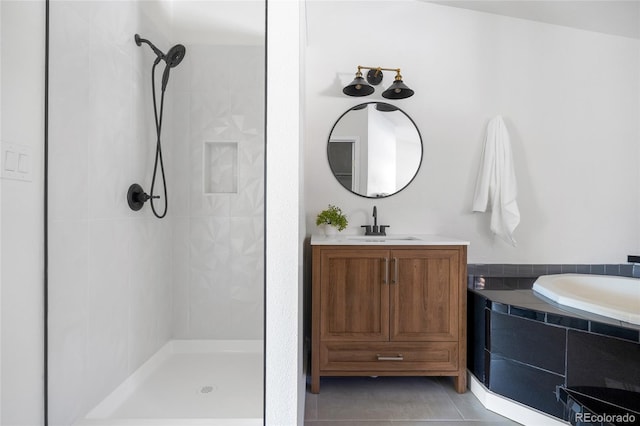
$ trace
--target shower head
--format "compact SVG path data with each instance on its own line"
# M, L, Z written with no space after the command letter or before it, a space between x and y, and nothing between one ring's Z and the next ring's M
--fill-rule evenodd
M159 59L164 60L169 67L175 67L181 62L184 57L186 52L186 48L182 44L178 44L169 49L166 55L153 44L149 40L141 38L138 34L135 34L134 39L136 44L140 46L144 43L149 45Z
M162 79L162 91L165 91L168 81L170 72L170 68L176 67L183 59L186 53L186 49L184 45L178 44L170 48L166 55L156 47L149 41L140 37L137 33L134 36L135 43L139 46L143 43L148 44L157 56L154 66L161 60L164 60L166 64Z
M164 59L168 67L174 67L178 65L183 59L186 53L186 49L184 45L178 44L169 49L169 50L163 59Z
M186 53L186 48L182 44L178 44L169 49L169 50L163 59L165 60L166 64L162 79L162 91L165 91L169 78L170 68L176 67L180 63L184 57Z

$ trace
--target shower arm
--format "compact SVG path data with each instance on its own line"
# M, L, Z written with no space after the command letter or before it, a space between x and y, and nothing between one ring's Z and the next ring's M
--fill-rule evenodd
M141 46L142 43L144 43L150 46L150 47L158 57L158 61L163 59L165 58L165 54L161 51L152 43L149 40L142 38L137 34L135 34L134 37L135 42L137 46Z

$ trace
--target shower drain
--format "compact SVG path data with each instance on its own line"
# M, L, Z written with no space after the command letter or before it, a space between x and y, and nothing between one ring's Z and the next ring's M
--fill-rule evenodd
M209 393L213 391L213 386L203 386L200 392L204 394L205 393Z

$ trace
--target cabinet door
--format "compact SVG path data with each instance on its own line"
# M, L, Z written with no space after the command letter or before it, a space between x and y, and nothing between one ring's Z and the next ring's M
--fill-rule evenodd
M389 264L388 250L327 250L321 254L321 278L320 301L321 305L320 326L320 339L325 340L372 341L386 341L389 337L389 290L387 281Z
M391 341L450 341L458 339L458 312L460 253L457 249L424 249L408 250L394 250L391 254L391 281L390 286L391 308Z

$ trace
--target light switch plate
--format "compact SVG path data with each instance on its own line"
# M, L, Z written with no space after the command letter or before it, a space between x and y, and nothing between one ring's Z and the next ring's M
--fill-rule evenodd
M0 161L0 176L5 179L9 179L25 181L33 181L33 168L32 159L33 161L32 149L30 146L4 142L0 143Z

